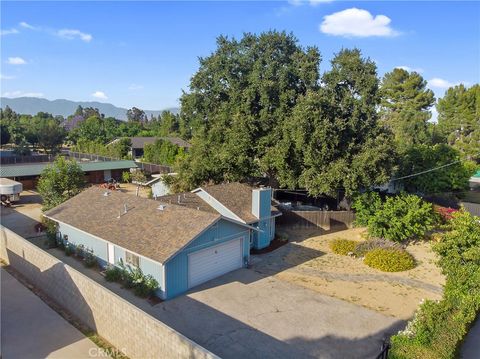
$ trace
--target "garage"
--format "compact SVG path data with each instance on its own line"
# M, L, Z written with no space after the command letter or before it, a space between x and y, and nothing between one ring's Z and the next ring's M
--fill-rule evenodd
M242 267L243 239L241 238L230 241L195 252L188 255L188 287L191 288L209 280L234 270Z

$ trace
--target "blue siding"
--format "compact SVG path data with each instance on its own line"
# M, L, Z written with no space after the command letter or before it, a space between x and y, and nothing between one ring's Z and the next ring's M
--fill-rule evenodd
M68 235L68 242L77 245L83 244L86 248L90 248L93 250L93 254L98 258L101 265L105 267L108 263L108 243L85 233L65 224L59 223L59 234L63 239L63 235ZM139 261L139 266L144 274L151 274L158 282L160 287L157 293L160 297L164 297L163 279L164 271L162 264L140 256ZM114 244L114 259L116 265L122 260L125 264L125 249Z
M95 256L99 258L101 265L105 265L108 261L107 248L107 243L100 240L85 233L65 224L59 223L58 230L63 239L64 234L68 236L68 242L77 245L83 244L87 248L92 249Z
M267 189L260 190L260 218L270 217L271 215L271 188Z
M153 276L157 280L159 284L159 288L157 291L157 295L161 297L161 298L165 298L165 291L163 286L163 282L164 268L161 264L152 260L140 256L139 266L144 274L149 274Z
M245 261L248 261L249 257L250 243L249 245L250 230L237 224L222 219L215 224L197 238L184 249L176 255L165 264L166 276L166 280L167 298L171 298L183 293L188 290L188 254L224 242L242 237L244 246L243 252Z

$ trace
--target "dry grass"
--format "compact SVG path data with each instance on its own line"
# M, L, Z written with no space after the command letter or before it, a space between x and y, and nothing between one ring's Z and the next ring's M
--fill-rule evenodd
M336 297L380 312L384 314L403 319L409 319L422 298L436 299L441 298L442 288L444 278L439 269L435 264L435 256L428 243L421 243L409 245L407 249L415 258L418 266L408 271L396 273L385 273L368 267L359 259L334 254L329 247L329 242L333 239L339 237L360 242L365 231L362 227L335 233L318 236L310 236L304 233L291 231L287 234L292 240L296 236L306 238L297 244L292 244L293 248L300 247L312 249L325 254L314 258L304 258L304 249L297 252L294 248L284 252L278 260L284 261L284 269L275 275L280 279L306 287L327 295Z

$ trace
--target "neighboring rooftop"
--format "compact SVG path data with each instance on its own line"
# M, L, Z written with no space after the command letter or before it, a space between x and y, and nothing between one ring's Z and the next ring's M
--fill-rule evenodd
M158 140L162 140L167 141L180 147L186 148L190 148L191 144L184 140L180 138L176 137L131 137L131 147L134 148L143 148L147 144L152 144L156 142Z
M164 263L177 252L184 247L205 229L222 217L218 214L189 208L172 204L166 204L163 209L159 209L160 202L113 191L109 192L97 187L92 187L54 208L44 213L47 217L59 221L122 247L126 249L159 262ZM126 205L127 212L123 213Z
M0 177L10 177L33 176L40 175L44 168L52 163L43 162L41 163L28 163L5 165L0 166ZM118 169L125 169L136 168L137 166L133 160L115 160L113 161L100 161L78 162L78 163L84 172Z

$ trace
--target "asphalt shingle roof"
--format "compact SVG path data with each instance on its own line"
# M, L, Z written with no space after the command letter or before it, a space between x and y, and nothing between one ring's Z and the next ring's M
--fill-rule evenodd
M160 202L114 191L109 192L97 187L91 187L60 205L46 212L45 215L51 219L59 221L103 239L131 251L159 262L164 263L222 216L216 214L171 204L167 204L163 210L158 209ZM125 204L127 208L127 213L124 213ZM110 194L105 196L106 191Z

